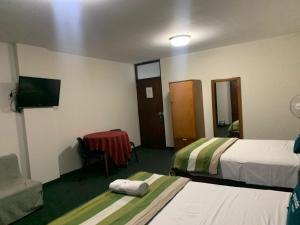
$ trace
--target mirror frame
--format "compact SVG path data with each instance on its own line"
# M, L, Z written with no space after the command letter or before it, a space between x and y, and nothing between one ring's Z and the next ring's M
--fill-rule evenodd
M243 128L243 117L242 108L241 89L241 78L239 77L234 77L232 78L231 78L211 80L212 99L213 120L214 136L216 136L217 124L217 120L216 116L217 110L216 103L217 105L216 98L216 82L222 82L229 81L233 81L233 80L237 81L237 85L238 91L237 89L238 109L238 113L240 129L240 137L238 138L242 139L244 137Z

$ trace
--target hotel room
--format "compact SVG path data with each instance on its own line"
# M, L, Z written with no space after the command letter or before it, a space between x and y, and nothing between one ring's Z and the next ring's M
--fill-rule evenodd
M37 0L1 0L0 8L0 225L85 224L123 224L280 225L300 225L300 178L300 117L300 2L293 0L214 1L202 0Z

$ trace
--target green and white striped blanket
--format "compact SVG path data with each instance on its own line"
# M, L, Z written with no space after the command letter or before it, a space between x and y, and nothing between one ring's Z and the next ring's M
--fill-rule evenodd
M61 217L50 223L49 225L75 225L79 224L84 225L104 225L111 224L115 225L128 224L132 225L133 224L140 225L145 224L170 200L184 187L189 180L188 178L173 177L143 172L139 172L128 179L133 180L143 180L149 184L149 192L142 197L136 197L123 194L120 194L108 191L93 199L85 204Z
M183 148L176 153L173 160L172 170L186 172L194 172L215 175L217 174L219 160L223 152L225 152L229 146L231 146L238 138L202 138L198 140Z

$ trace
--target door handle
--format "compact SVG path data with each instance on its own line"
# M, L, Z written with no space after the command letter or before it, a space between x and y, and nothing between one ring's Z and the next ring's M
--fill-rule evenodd
M164 124L164 113L162 112L158 112L158 113L160 124Z

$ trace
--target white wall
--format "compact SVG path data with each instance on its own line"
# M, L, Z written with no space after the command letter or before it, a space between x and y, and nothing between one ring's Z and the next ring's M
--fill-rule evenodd
M76 137L92 132L118 128L128 131L129 136L136 144L140 144L139 135L137 102L136 93L134 71L133 65L78 56L54 52L41 48L26 45L18 44L17 47L20 75L61 79L61 84L60 103L58 108L28 109L24 110L28 149L31 174L32 178L45 182L56 178L60 175L81 167L81 163L76 148Z
M211 92L211 80L232 77L241 77L242 102L244 122L244 138L272 139L293 139L300 131L300 120L292 116L289 110L289 101L295 95L300 93L299 85L300 83L300 33L288 35L275 38L240 44L213 49L180 56L165 58L161 59L162 81L163 89L167 146L173 146L172 133L172 128L170 110L168 82L173 81L189 79L198 79L202 80L203 90L204 106L205 128L207 136L213 136Z
M0 155L3 155L11 153L17 154L19 157L18 133L17 132L16 117L15 113L11 112L10 107L9 94L16 86L14 79L13 81L14 75L13 66L11 62L11 57L10 46L4 43L0 43Z
M9 96L10 92L16 88L18 66L17 65L15 46L12 44L0 43L0 155L5 155L13 153L17 155L21 171L24 176L29 177L28 160L26 148L26 136L24 126L24 118L22 114L15 113L11 110Z

